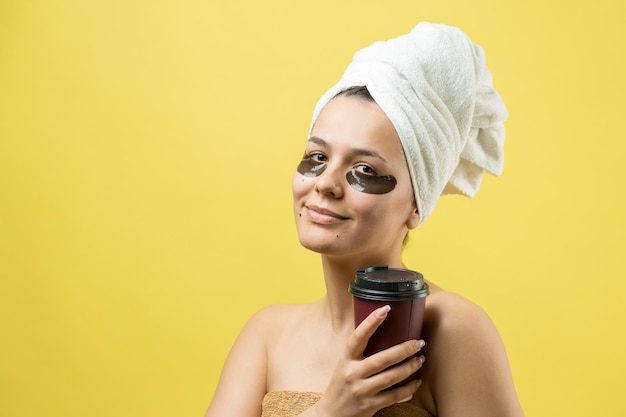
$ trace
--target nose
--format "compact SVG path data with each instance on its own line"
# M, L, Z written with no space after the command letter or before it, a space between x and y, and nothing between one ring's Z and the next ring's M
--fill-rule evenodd
M341 198L344 192L343 188L341 172L335 167L328 166L328 168L320 175L316 178L315 189L317 192L334 198Z

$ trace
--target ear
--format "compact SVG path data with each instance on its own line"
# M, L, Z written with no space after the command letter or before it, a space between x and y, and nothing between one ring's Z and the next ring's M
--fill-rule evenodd
M406 223L406 227L410 230L414 229L415 228L419 225L419 221L420 217L419 216L418 210L414 205L414 209L407 219Z

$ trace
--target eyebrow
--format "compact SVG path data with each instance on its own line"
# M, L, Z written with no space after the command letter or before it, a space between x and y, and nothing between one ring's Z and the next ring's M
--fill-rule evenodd
M374 157L379 159L386 163L387 163L386 159L382 157L379 153L375 151L370 149L360 148L352 148L350 152L352 155L359 156L365 156ZM322 138L316 136L312 136L307 140L314 143L326 149L330 149L330 145Z

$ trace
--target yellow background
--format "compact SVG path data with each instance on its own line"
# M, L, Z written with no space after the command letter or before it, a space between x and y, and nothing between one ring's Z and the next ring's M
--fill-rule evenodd
M477 198L444 197L430 219L413 233L405 257L407 264L445 288L467 295L488 310L505 340L518 392L528 416L626 416L624 351L626 271L624 182L626 69L626 9L622 1L491 1L321 0L316 2L278 1L0 0L0 416L201 416L210 400L226 353L245 320L259 308L270 303L311 301L323 295L318 256L300 248L292 221L290 180L303 148L312 109L318 97L336 81L358 47L407 32L421 19L460 26L484 49L497 86L509 108L505 172L499 179L487 178Z

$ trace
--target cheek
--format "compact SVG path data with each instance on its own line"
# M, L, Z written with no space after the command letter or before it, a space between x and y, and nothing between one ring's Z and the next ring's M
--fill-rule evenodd
M359 217L364 221L374 226L387 216L391 208L383 196L360 192L348 187L349 193L349 199L350 205L354 211L359 213Z
M298 198L305 194L308 187L308 183L307 178L300 174L296 171L294 174L292 181L292 194L295 202Z
M354 195L356 199L359 193L362 198L357 202L355 199L355 204L362 208L362 216L364 220L373 226L378 225L391 232L401 228L407 220L409 215L413 212L412 198L412 194L396 192L401 190L395 190L391 193L382 195L371 195L355 192Z

